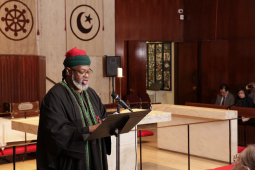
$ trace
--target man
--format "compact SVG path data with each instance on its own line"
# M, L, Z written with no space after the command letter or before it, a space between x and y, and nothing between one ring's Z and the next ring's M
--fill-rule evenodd
M221 84L219 90L220 88L220 94L218 95L217 96L215 104L218 105L224 105L229 106L234 105L235 101L235 99L233 95L229 92L229 89L227 85L225 84Z
M255 82L253 82L249 83L247 86L246 84L246 88L249 92L248 98L249 96L253 101L254 104L255 102Z
M100 99L94 90L88 86L89 79L93 70L90 69L90 60L85 51L74 48L66 53L66 58L63 64L64 64L65 68L62 73L63 81L55 85L46 95L41 104L37 144L37 170L108 170L106 153L110 155L111 144L110 137L87 141L87 137L99 126L101 121L107 117L106 110Z
M255 146L253 143L252 145L248 145L248 147L243 151L239 154L237 154L234 158L235 164L233 168L231 169L234 170L255 170Z

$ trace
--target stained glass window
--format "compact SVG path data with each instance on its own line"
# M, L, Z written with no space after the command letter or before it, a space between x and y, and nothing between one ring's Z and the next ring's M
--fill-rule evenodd
M149 88L152 83L161 83L162 85L161 91L162 90L172 91L171 84L171 43L147 43L147 62L146 67L147 65L146 80L147 84L146 85L147 89Z

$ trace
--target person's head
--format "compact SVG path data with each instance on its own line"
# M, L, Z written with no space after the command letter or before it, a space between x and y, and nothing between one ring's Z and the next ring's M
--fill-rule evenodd
M219 90L220 88L220 93L222 96L226 96L227 95L229 91L229 87L225 84L221 84L223 85L220 85Z
M91 68L90 70L90 66L91 60L90 62L89 56L87 56L85 51L78 49L75 47L67 52L66 55L66 60L65 58L63 65L64 63L65 68L62 73L63 79L65 79L71 87L72 88L77 91L79 91L86 90L88 87L88 82L90 75L92 72Z
M245 97L247 94L247 89L246 91L245 87L240 87L237 91L238 97L241 98L245 98Z
M255 170L255 144L251 144L253 145L248 145L248 146L245 150L241 152L237 158L236 157L234 168L233 166L232 170Z
M250 85L254 86L251 88L248 89L252 92L255 91L255 82L251 82L247 85L249 86Z

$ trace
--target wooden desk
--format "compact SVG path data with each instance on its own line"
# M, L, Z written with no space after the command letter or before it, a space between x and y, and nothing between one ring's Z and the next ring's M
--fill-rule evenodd
M15 130L16 130L29 133L37 135L39 122L39 117L34 117L36 118L24 119L16 119L18 120L13 119L12 122L12 129Z
M134 170L136 165L135 164L136 153L135 152L135 147L137 142L135 136L136 136L135 131L131 131L131 132L123 134L120 135L120 151L121 155L120 160L120 169L130 170ZM39 119L40 118L33 118L35 119L25 120L27 119L12 120L12 128L23 132L27 132L35 134L37 134ZM155 123L160 122L171 121L171 113L167 112L157 111L152 111L138 124L144 124ZM116 169L116 139L113 135L111 138L112 142L112 151L110 156L108 156L108 162L109 170L113 170ZM139 109L133 109L134 113L138 111L142 111ZM120 112L122 113L129 112L128 110L124 110Z
M158 147L164 149L184 153L188 153L188 136L187 125L168 127L163 128L164 126L168 126L186 124L194 124L189 126L190 152L190 154L198 156L217 160L222 161L229 162L230 156L233 163L233 157L237 152L237 120L228 120L233 118L237 118L237 111L218 109L197 107L177 105L162 104L160 105L152 105L152 110L156 110L166 112L172 112L172 122L166 122L158 123L158 132ZM231 155L229 155L229 142L231 145ZM230 137L229 132L231 132L231 139ZM203 122L208 122L210 123L201 123ZM210 121L216 121L214 122L209 122Z
M12 127L12 123L11 119L0 118L0 147L3 148L8 144L8 143L13 142L25 141L25 133L20 131L13 130ZM28 141L32 140L36 140L37 138L37 136L33 134L28 134L27 133L26 138ZM26 119L28 120L31 119L30 117ZM19 119L14 119L17 120L21 120Z

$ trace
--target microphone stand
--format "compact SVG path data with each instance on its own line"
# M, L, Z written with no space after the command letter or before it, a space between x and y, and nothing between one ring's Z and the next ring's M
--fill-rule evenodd
M120 114L120 108L122 107L119 103L118 101L117 109L117 113Z
M236 104L234 104L229 106L225 109L227 110L231 110L231 107L235 105Z

